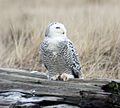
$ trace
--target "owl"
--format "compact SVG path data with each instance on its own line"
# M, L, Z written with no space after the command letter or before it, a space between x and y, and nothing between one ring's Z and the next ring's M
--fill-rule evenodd
M66 81L70 79L71 78L82 78L83 76L79 62L78 58L78 54L75 47L71 41L68 38L66 34L66 29L64 25L58 22L54 22L54 23L49 24L46 30L44 39L40 46L40 57L45 67L48 71L48 78L52 80L61 80Z

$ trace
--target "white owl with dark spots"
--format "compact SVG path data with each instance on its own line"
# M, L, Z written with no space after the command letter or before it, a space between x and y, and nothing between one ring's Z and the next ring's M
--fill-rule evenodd
M63 80L65 81L70 79L71 78L82 78L82 74L81 69L78 58L78 54L76 50L76 49L73 44L68 38L66 34L66 29L63 24L56 22L49 24L46 30L44 39L40 46L40 57L45 67L48 71L48 75L51 80Z

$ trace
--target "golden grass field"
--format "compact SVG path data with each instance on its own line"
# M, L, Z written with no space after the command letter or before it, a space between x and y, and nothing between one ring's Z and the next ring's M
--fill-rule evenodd
M0 67L6 67L24 69L31 70L46 71L41 67L41 63L39 55L39 47L44 37L45 30L48 24L55 21L63 23L67 29L67 33L68 37L72 40L76 47L79 54L79 58L83 73L85 77L102 78L115 78L120 79L120 0L0 0Z

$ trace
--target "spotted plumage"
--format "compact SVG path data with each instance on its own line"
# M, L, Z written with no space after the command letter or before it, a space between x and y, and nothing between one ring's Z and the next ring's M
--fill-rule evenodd
M77 78L82 77L82 74L80 65L78 59L78 55L76 49L71 41L67 38L66 34L66 30L63 24L56 22L54 23L52 23L49 25L48 26L45 33L45 37L41 45L40 46L40 56L44 65L48 71L49 75L49 78L55 80L68 80L70 78Z

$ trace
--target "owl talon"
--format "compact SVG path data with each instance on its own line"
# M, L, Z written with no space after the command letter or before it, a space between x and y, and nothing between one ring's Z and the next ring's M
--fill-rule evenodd
M67 81L72 78L74 78L74 76L69 74L64 73L60 75L60 80Z
M74 78L74 76L69 74L64 73L60 75L56 75L52 77L51 76L51 80L56 80L67 81L72 78Z
M55 80L53 81L58 80L59 80L59 76L61 75L56 75L52 77L51 76L51 80Z

